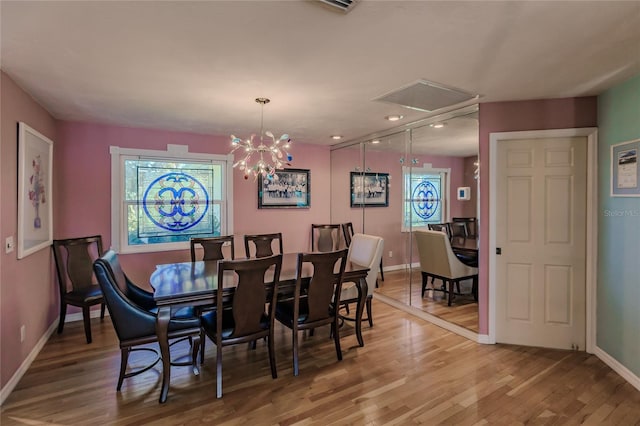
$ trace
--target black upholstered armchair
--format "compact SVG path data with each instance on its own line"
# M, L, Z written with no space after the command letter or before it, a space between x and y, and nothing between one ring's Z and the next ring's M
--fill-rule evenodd
M152 343L158 340L156 333L156 313L157 309L152 294L138 287L130 281L121 268L116 253L111 249L94 262L94 271L100 286L116 332L120 343L121 355L121 367L117 387L118 392L120 390L124 379L141 373L153 367L160 359L157 350L150 348L133 348L137 346ZM199 349L202 332L199 318L190 315L190 312L183 310L180 316L176 316L169 322L169 339L191 338L192 342L191 362L182 363L173 363L173 365L192 365L197 374L197 353ZM147 366L131 372L126 373L129 353L138 350L143 350L155 352L157 356L155 360Z

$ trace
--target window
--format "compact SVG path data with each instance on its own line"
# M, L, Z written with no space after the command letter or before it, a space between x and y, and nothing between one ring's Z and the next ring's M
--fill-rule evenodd
M189 238L232 234L232 156L189 153L186 146L169 145L167 151L140 150L111 147L112 165L112 245L118 252L129 253L187 249Z
M423 168L415 168L403 167L403 231L409 231L415 227L425 227L431 223L441 223L446 222L449 209L449 200L447 196L448 192L450 169L435 169L426 164Z

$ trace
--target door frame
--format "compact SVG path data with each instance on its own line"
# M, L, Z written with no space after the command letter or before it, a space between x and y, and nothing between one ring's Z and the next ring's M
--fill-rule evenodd
M566 137L587 137L586 218L586 272L585 293L586 304L585 308L586 316L586 352L593 353L596 347L596 290L597 268L597 205L598 201L597 162L597 128L571 128L569 129L559 129L490 133L489 160L489 265L488 275L489 295L489 343L496 343L496 236L497 174L497 155L498 143L508 140L561 138Z

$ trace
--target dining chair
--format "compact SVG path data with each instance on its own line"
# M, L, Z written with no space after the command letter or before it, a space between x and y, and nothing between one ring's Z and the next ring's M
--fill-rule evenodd
M102 241L100 235L86 237L54 240L52 245L56 267L60 298L60 315L57 333L61 334L64 328L67 306L70 305L82 308L85 335L87 343L92 343L90 319L90 306L101 304L100 319L104 319L105 304L102 292L94 277L92 266L94 260L103 255Z
M293 374L298 377L299 371L299 365L298 332L302 330L310 330L323 325L330 324L338 360L342 360L339 332L339 315L335 300L340 300L342 281L347 255L347 249L337 251L318 253L299 253L297 258L296 279L294 297L276 302L275 316L278 321L292 330ZM306 290L303 295L302 286L303 266L312 264L313 272Z
M420 263L420 267L422 276L422 297L424 297L428 277L441 279L445 284L449 283L449 288L444 290L448 293L448 306L451 306L454 294L454 285L458 286L461 280L473 279L472 294L476 302L477 300L478 268L468 266L459 260L455 255L451 247L449 239L443 232L428 230L415 230L414 235L416 239Z
M351 243L349 247L347 261L355 265L369 269L366 280L368 286L365 303L367 314L367 320L371 328L373 326L372 305L372 301L374 290L376 284L381 257L383 252L384 242L383 238L371 235L357 233L353 235ZM349 311L348 306L353 303L359 303L358 290L355 283L348 283L343 283L342 293L340 299L340 305L345 307L348 313ZM351 320L355 319L343 316L344 319Z
M466 224L467 223L458 221L453 221L455 222L450 222L447 224L449 228L451 238L457 237L466 238L468 237L468 233Z
M191 261L196 262L196 252L199 247L202 247L203 253L201 260L205 261L209 261L225 259L222 247L228 244L230 248L230 257L232 261L235 257L234 242L234 235L229 235L227 236L210 237L200 238L190 238L190 247Z
M218 262L217 289L213 291L216 299L216 310L205 313L201 317L202 325L206 334L216 344L216 390L217 398L222 398L222 347L248 342L250 343L262 338L267 338L270 364L272 377L277 378L273 331L274 327L274 317L282 259L282 254L255 259L223 261ZM223 309L223 293L234 287L232 303L230 307ZM269 282L273 282L273 290L270 294L267 313L264 305L268 300L268 295L264 284ZM234 275L234 279L230 278L229 274Z
M465 234L466 238L477 238L477 219L474 217L452 217L452 224L460 223L464 224Z
M451 238L451 230L448 223L440 223L436 224L429 224L427 225L429 230L442 232L446 234L449 239Z
M256 257L256 258L267 257L274 255L272 244L274 240L277 240L279 251L280 252L275 254L283 254L283 250L282 233L272 233L270 234L265 234L245 235L244 238L245 252L247 258ZM254 249L253 257L251 254L250 245L252 245Z
M311 224L311 250L317 252L337 251L340 246L340 238L341 224Z
M93 268L103 293L110 316L119 341L121 352L121 363L117 386L117 392L121 390L124 379L143 373L153 367L161 360L158 350L152 348L139 346L157 342L158 338L156 331L157 309L152 294L137 286L126 276L121 267L117 255L113 250L109 250L93 263ZM186 362L171 362L171 365L182 366L192 365L194 374L199 374L197 362L197 355L203 335L199 317L194 316L191 308L179 310L169 322L168 338L175 344L188 338L191 343L191 360ZM143 351L155 353L156 357L147 365L134 370L127 373L128 361L130 353L136 351Z
M343 234L344 234L345 242L347 248L349 247L354 234L353 226L351 222L346 223L342 224ZM381 281L384 281L383 262L383 255L380 258L379 270ZM376 279L375 285L376 289L378 286L378 282Z

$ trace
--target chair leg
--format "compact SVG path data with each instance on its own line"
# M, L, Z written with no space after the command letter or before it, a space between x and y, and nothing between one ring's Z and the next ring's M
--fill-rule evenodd
M126 370L130 348L121 348L121 359L120 372L117 385L117 391L120 391L122 386Z
M424 296L426 289L428 277L427 276L423 271L422 274L422 284L421 297L424 298Z
M338 360L341 361L342 359L342 354L340 345L339 328L338 321L338 317L336 314L336 316L333 323L332 322L333 333L335 344L337 356Z
M449 287L448 302L448 306L451 306L453 297L454 285L454 281L450 280L449 281ZM445 282L445 287L446 285L446 280Z
M192 338L192 347L191 345L192 352L191 359L192 357L192 370L195 376L199 375L198 356L199 351L200 353L201 338L201 334Z
M472 291L474 299L477 303L478 299L478 277L476 274L473 278Z
M268 337L268 342L269 358L272 376L273 379L277 378L277 371L275 353L275 349L273 339L273 330L271 330L270 334Z
M100 319L103 320L104 318L106 308L106 304L103 302L101 305L101 310Z
M372 314L372 297L367 297L366 302L367 317L369 324L370 327L373 327Z
M203 333L205 332L201 332L200 353L200 364L204 364L205 349L206 335Z
M384 281L383 264L382 258L381 257L380 264L380 270L381 280ZM378 284L376 280L376 287L378 287Z
M293 360L293 364L294 376L298 376L299 372L298 346L298 331L295 327L292 331L292 342Z
M60 317L59 322L58 329L57 333L60 334L62 333L64 326L66 314L67 306L67 304L61 301L60 308Z
M90 315L90 307L85 305L82 309L84 326L85 332L86 340L88 344L92 342L91 330Z
M217 340L216 345L217 350L216 363L216 376L217 394L217 398L222 398L222 342Z

